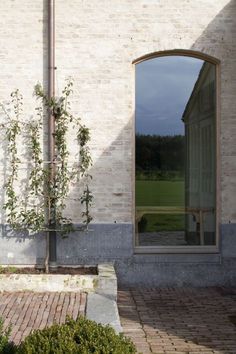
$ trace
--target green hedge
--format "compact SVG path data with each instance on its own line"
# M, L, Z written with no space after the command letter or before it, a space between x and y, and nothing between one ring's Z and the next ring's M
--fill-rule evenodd
M75 321L71 319L67 319L65 324L55 324L50 327L40 330L33 331L18 347L13 347L14 351L0 351L0 354L79 354L87 354L91 353L96 354L132 354L136 353L136 349L130 340L126 338L121 334L117 335L113 329L109 326L103 326L87 319L81 317ZM6 341L5 346L7 345L8 340L8 336L5 336Z

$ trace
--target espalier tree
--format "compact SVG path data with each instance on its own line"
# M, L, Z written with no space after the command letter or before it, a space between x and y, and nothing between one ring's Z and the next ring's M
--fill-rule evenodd
M88 144L90 137L89 129L81 123L81 119L75 117L71 112L69 99L72 92L73 82L68 79L60 97L53 97L49 100L40 83L35 86L34 93L40 104L35 109L35 118L28 121L22 120L23 108L23 98L18 89L11 93L11 101L8 106L1 104L6 120L1 126L5 131L5 135L7 142L8 170L8 176L5 188L6 200L4 206L7 224L14 230L21 230L25 229L35 233L44 231L48 233L54 231L64 236L75 229L71 219L63 215L71 183L76 180L82 179L83 188L79 199L84 206L84 210L81 215L84 226L79 229L86 229L91 220L90 209L93 197L89 188L89 181L92 177L88 172L92 162ZM54 134L55 148L55 162L44 160L43 141L44 113L50 112L55 121L55 130ZM23 169L25 173L24 179L27 181L24 193L19 193L19 169L23 162L17 143L21 139L25 139L28 147L27 168ZM68 141L70 128L75 132L77 146L73 149L73 158L68 147ZM46 265L46 271L48 271L48 248L47 246ZM53 167L53 179L51 172ZM71 163L72 159L76 163ZM23 179L21 174L20 179Z

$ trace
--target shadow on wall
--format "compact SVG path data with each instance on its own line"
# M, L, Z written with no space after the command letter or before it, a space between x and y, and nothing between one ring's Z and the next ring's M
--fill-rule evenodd
M126 153L130 150L131 128L132 120L130 120L110 145L106 147L89 171L90 174L96 178L90 183L90 187L94 196L94 207L97 219L102 218L106 214L109 221L99 225L95 223L89 224L89 232L75 232L65 238L58 234L58 259L59 263L66 263L67 260L69 264L81 263L82 264L90 262L96 263L100 261L107 262L120 257L131 257L132 253L132 228L130 224L126 225L120 225L125 217L127 218L127 205L130 212L131 209L131 191L131 187L130 174L132 166L131 153ZM31 236L28 231L14 232L7 226L2 225L2 248L0 252L0 263L6 264L10 264L14 263L19 264L42 264L45 253L46 242L44 233L32 234ZM75 220L75 215L77 215L77 219L82 221L81 213L85 208L75 196L82 190L83 180L73 187L68 198L68 205L67 214L71 210ZM119 209L119 215L116 214ZM126 168L130 165L130 169ZM12 248L12 252L8 251ZM93 209L91 213L93 216Z
M221 114L220 115L220 153L217 157L222 161L218 161L222 169L220 184L221 199L223 203L221 219L223 223L226 221L230 223L234 223L236 219L235 206L232 196L236 194L236 188L235 181L236 169L235 165L236 147L235 143L236 139L236 131L234 128L234 124L236 117L236 102L235 98L236 84L236 48L235 44L236 28L236 2L231 0L217 15L212 22L210 22L201 35L195 42L191 49L201 51L209 54L217 58L221 61L220 103Z
M235 23L236 5L235 0L228 1L228 3L207 26L199 37L195 42L191 48L192 50L196 50L213 56L221 60L223 59L227 61L228 57L228 52L236 51L231 48L235 46L235 35L236 27ZM221 53L221 57L219 58L218 52Z

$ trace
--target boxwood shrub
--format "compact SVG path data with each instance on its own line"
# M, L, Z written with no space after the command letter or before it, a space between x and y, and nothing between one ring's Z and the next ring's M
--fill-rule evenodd
M10 336L11 328L9 327L6 329L3 328L3 321L0 317L0 354L14 354L16 349L16 348L12 342L10 342L9 338Z
M136 353L136 349L130 340L126 338L121 334L117 335L113 329L109 326L103 326L94 322L81 317L80 317L75 321L68 318L67 319L65 324L54 324L50 327L40 330L36 330L29 335L19 346L16 352L18 354L87 354L91 353L98 354L132 354Z

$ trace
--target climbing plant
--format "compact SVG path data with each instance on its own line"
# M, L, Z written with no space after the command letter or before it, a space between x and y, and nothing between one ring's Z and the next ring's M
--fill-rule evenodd
M71 219L63 215L71 183L75 179L83 179L84 189L81 194L80 201L85 208L81 215L86 228L91 221L90 208L93 198L89 185L89 180L93 177L87 172L92 164L91 154L88 145L90 138L89 129L81 123L81 119L74 116L71 112L69 99L72 92L73 82L68 79L60 97L52 97L50 100L40 84L35 85L34 93L39 103L35 110L35 118L27 122L21 120L23 102L23 98L18 89L11 94L11 103L12 107L10 111L2 104L2 109L5 114L6 120L1 126L6 130L7 149L9 165L8 178L5 185L6 199L4 206L7 222L13 229L28 229L34 232L52 230L51 225L53 225L56 231L64 235L74 230ZM24 135L28 143L29 153L30 172L28 176L26 192L23 199L18 194L16 187L19 167L22 163L16 142ZM55 121L54 139L55 143L55 155L53 161L44 160L43 144L42 140L45 112L49 112ZM68 146L70 128L75 132L77 148L73 152L73 157L77 155L77 163L71 165L72 158ZM50 177L52 167L54 171L53 178Z
M14 187L18 176L18 170L20 162L18 155L17 142L17 138L21 132L20 116L22 112L22 96L19 92L19 90L15 90L15 91L11 93L11 100L13 107L14 114L14 118L12 118L5 106L1 105L2 109L6 116L7 120L5 125L1 124L1 127L6 129L5 135L8 142L8 146L7 151L9 159L10 169L9 176L5 185L6 197L6 203L4 204L4 208L7 212L7 221L13 228L17 227L18 218L18 214L16 206L17 204L17 194Z

